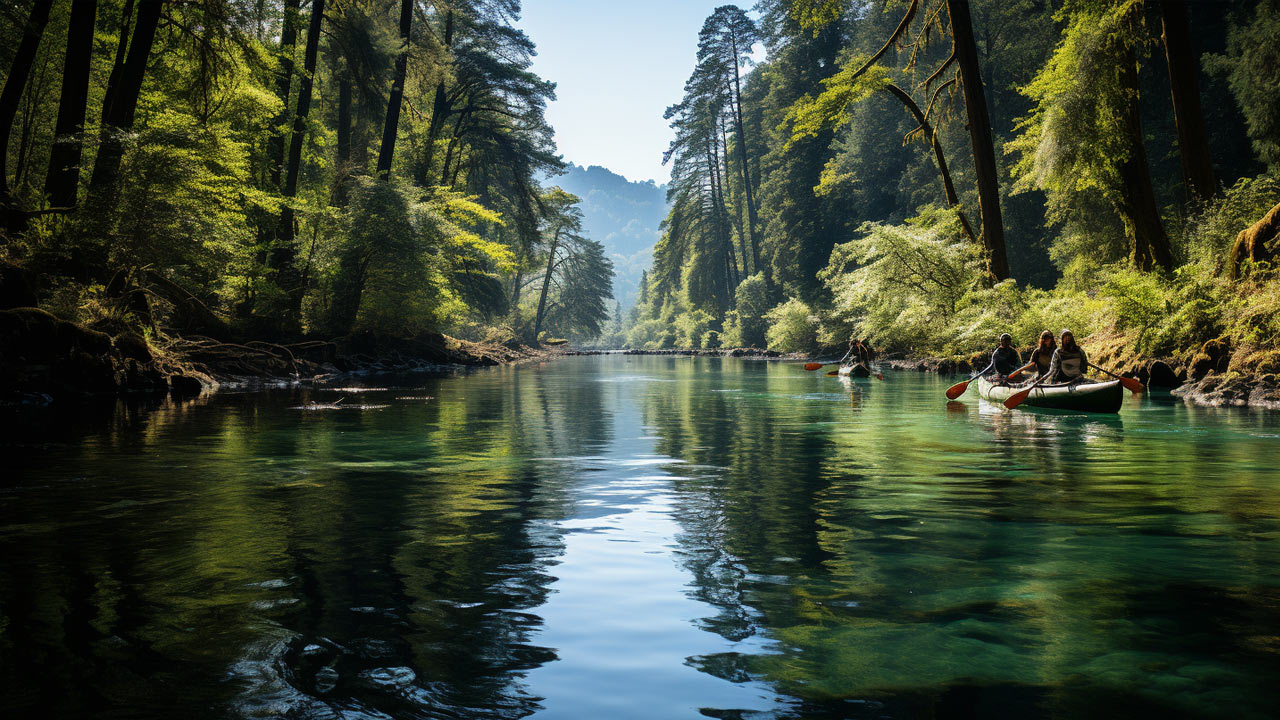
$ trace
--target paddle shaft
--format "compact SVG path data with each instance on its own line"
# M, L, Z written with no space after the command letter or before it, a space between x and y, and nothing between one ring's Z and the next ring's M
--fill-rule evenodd
M1126 388L1135 393L1141 392L1143 386L1140 381L1122 376L1091 363L1088 363L1089 367L1102 372L1120 381Z

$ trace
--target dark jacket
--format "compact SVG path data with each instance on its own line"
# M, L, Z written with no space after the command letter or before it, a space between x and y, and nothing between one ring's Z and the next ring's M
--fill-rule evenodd
M1000 375L1007 375L1022 366L1021 357L1017 350L1011 347L998 346L992 354L992 365L996 373Z

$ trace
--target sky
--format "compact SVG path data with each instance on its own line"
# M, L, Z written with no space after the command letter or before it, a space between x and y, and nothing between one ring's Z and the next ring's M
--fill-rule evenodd
M557 83L557 100L549 105L546 116L556 133L557 146L564 159L581 165L601 165L634 181L654 180L660 184L669 180L669 171L660 161L673 135L662 115L665 109L681 99L684 84L696 62L696 38L705 18L717 7L732 0L524 0L520 26L538 47L533 70L545 79Z

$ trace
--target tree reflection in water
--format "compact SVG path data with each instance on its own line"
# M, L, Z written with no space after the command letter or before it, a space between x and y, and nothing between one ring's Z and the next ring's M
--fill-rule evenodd
M785 364L735 360L614 357L399 380L359 395L383 410L296 410L333 392L300 390L218 395L188 402L138 401L7 416L8 467L0 492L0 709L16 715L131 717L555 717L613 702L621 713L805 717L996 715L1075 717L1135 714L1266 716L1274 698L1278 550L1265 541L1280 532L1278 420L1270 416L1194 409L1163 397L1134 400L1117 419L1001 410L975 402L944 403L944 379L905 374L847 385Z

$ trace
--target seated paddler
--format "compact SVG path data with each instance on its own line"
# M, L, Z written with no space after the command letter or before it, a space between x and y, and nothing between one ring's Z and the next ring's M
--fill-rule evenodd
M1019 369L1022 364L1021 357L1017 349L1013 347L1011 334L1005 333L999 337L999 344L992 354L991 361L987 369L983 371L983 374L993 371L1002 379Z
M1079 381L1085 378L1085 372L1089 365L1086 353L1075 341L1073 333L1068 329L1062 329L1059 338L1059 346L1052 356L1050 368L1050 381L1056 383L1067 383Z

